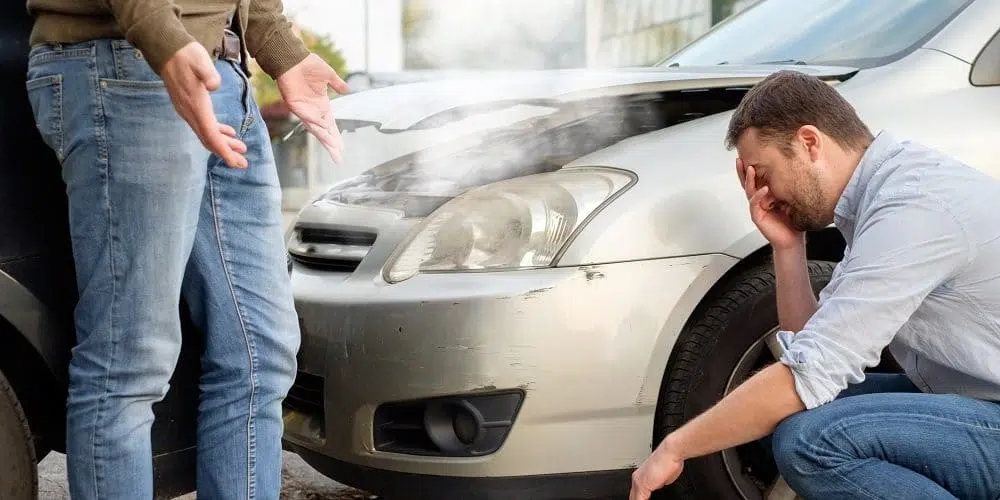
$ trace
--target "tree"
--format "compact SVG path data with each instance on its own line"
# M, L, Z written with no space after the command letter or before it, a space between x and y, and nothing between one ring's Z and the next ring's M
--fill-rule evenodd
M321 35L305 29L299 28L300 36L309 50L323 59L342 77L346 75L346 62L341 52L326 35ZM254 60L251 68L253 72L251 80L258 103L262 107L278 102L281 98L276 82L259 67Z

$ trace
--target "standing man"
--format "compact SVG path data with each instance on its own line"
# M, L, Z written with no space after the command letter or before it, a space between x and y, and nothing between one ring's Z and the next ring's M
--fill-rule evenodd
M281 193L267 131L255 102L246 70L248 54L276 79L285 102L336 158L340 140L330 109L328 86L343 94L347 86L323 60L309 52L293 32L280 0L27 0L35 20L26 86L40 134L60 160L69 198L69 213L80 297L75 316L77 343L71 355L67 422L69 491L74 500L134 500L152 497L151 435L152 404L164 397L182 345L177 303L184 294L194 319L206 334L198 425L198 497L217 499L278 499L280 487L282 419L281 404L295 377L299 334L287 272L282 228Z
M727 142L738 149L737 172L748 199L751 218L773 247L782 359L757 373L713 407L667 436L633 475L631 500L648 500L651 492L678 479L685 459L709 454L771 435L779 473L804 498L996 498L1000 493L1000 228L996 207L1000 189L998 181L931 148L896 140L885 131L874 137L840 94L821 80L793 71L776 72L748 93L731 118ZM814 297L806 267L805 231L823 229L833 222L843 235L848 248L818 302ZM905 368L905 374L864 374L863 369L877 365L886 346Z

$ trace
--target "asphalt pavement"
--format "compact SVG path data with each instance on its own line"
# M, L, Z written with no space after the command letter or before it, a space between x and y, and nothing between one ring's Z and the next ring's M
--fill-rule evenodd
M332 481L313 469L295 454L284 452L282 500L373 500L373 496ZM64 454L52 453L41 462L39 469L39 500L69 500L66 478L66 464ZM196 500L196 495L192 493L174 500Z

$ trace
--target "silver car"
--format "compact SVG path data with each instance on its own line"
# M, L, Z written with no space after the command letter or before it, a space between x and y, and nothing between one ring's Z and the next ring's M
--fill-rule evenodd
M730 112L749 88L776 70L793 69L822 78L848 98L875 132L882 129L940 148L981 169L999 175L1000 101L1000 3L995 0L766 0L723 23L655 67L501 74L381 88L336 99L334 111L345 134L347 165L358 172L301 210L289 240L290 266L303 333L298 379L286 402L286 445L327 476L392 499L597 498L627 494L630 474L665 434L704 410L777 355L775 286L769 248L749 219L746 199L735 173L735 154L723 146ZM778 477L768 446L755 443L689 461L672 498L755 499L794 496ZM816 292L825 285L846 244L833 227L809 235L808 251ZM875 370L899 370L890 355Z

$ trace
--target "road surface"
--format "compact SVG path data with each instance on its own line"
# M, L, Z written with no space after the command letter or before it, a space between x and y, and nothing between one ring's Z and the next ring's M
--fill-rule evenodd
M375 497L339 484L323 476L309 466L295 454L284 452L283 485L281 500L371 500ZM41 462L39 470L39 500L69 500L68 487L66 481L66 464L64 455L53 452ZM196 494L190 494L175 500L196 500Z

